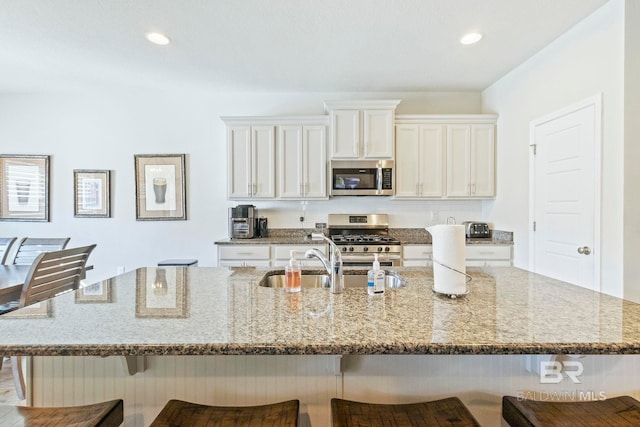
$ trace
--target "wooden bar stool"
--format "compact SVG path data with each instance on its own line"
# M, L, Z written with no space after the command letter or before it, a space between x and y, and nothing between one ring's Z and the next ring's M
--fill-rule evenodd
M349 427L354 426L363 427L367 426L404 427L437 426L456 426L465 427L470 426L479 427L480 425L471 414L458 397L453 397L434 401L408 404L374 404L334 398L331 400L332 422L333 427Z
M299 400L293 400L259 406L227 407L203 405L177 400L170 400L151 424L150 427L163 427L196 426L200 427L211 426L221 427L225 426L264 427L296 427L298 422Z
M523 400L510 396L504 396L502 400L502 417L511 427L560 426L599 426L615 427L630 426L640 426L640 402L629 396L624 396L598 401L560 402Z
M123 400L119 399L89 405L66 407L36 407L20 406L0 405L0 426L36 426L65 427L69 426L80 427L118 427L123 421Z

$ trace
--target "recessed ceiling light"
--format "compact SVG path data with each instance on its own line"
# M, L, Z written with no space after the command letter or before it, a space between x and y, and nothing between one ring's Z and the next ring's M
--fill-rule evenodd
M460 40L460 44L468 45L476 43L482 39L483 35L480 33L474 32L473 32L465 34Z
M167 45L170 43L170 39L165 35L160 33L154 32L149 32L145 34L146 39L150 42L159 45Z

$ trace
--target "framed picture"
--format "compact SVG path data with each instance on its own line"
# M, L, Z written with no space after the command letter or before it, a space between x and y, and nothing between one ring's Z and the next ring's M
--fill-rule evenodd
M112 296L111 285L112 279L108 279L77 289L75 292L75 303L112 303Z
M99 217L106 218L110 217L110 170L74 170L74 217Z
M136 317L141 318L186 318L188 315L188 305L186 272L186 268L141 268L136 271Z
M0 220L11 221L38 221L45 222L49 221L49 155L0 155Z
M3 317L12 318L48 318L53 316L52 300L48 299L19 309L5 314L4 313Z
M164 155L135 155L136 199L136 220L186 220L186 193L185 170L185 154L166 154Z

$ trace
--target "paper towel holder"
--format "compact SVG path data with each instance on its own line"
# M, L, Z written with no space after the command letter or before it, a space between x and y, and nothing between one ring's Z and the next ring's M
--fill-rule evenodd
M465 285L465 292L459 293L441 292L435 289L435 283L432 288L433 292L450 297L452 299L469 294L470 291L468 283L473 279L470 275L457 269L447 265L433 258L430 258L430 261L434 262L442 266L455 272L465 276L466 280Z

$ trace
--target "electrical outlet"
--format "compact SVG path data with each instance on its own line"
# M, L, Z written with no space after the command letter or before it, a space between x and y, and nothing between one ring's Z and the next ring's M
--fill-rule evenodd
M117 269L117 274L124 274L125 272L125 267L123 266L118 266Z
M305 221L305 217L304 216L301 216L300 215L299 220L301 223Z

